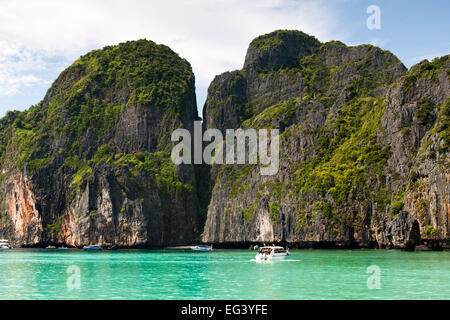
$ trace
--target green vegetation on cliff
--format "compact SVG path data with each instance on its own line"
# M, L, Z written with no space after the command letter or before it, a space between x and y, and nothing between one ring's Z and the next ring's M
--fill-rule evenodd
M449 200L444 187L448 173L449 117L448 83L449 71L448 56L420 63L409 70L391 53L371 45L348 46L338 41L322 43L299 32L280 30L256 38L249 46L243 69L217 76L211 85L204 111L207 127L232 128L280 129L280 168L275 176L262 177L258 175L259 168L241 165L215 167L213 195L203 240L225 239L229 241L240 241L258 238L262 232L273 233L276 240L290 239L294 241L354 241L356 237L366 244L381 241L385 245L397 228L406 228L416 214L423 235L424 226L432 224L437 234L446 235L441 217ZM219 235L217 224L223 224L229 233ZM239 78L239 90L230 90ZM234 117L234 109L245 110ZM272 231L266 224L268 217L272 223ZM235 225L241 216L244 226ZM431 205L431 201L438 201L439 205Z
M23 112L10 112L1 120L0 135L0 159L11 166L21 168L30 161L34 170L49 164L58 153L50 143L56 139L62 142L73 142L70 146L64 145L69 156L80 155L80 138L85 137L87 133L101 137L109 133L126 107L133 106L144 106L150 108L162 108L174 117L182 116L184 111L182 107L183 102L192 92L194 78L189 63L179 57L167 47L145 40L140 40L93 51L81 57L62 73L54 83L41 103Z
M296 172L293 182L295 189L300 195L309 191L314 191L323 197L330 195L333 199L338 212L348 210L345 206L351 205L350 199L362 201L376 195L375 190L380 187L374 177L381 174L389 155L389 147L383 147L376 142L375 135L384 111L384 103L383 99L367 98L360 98L342 108L340 117L320 130L318 134L327 137L330 131L336 132L336 136L322 144L318 156L307 162L302 163Z
M183 101L191 92L194 80L189 63L179 57L167 47L144 40L139 40L90 52L76 61L59 76L41 103L23 112L10 112L1 120L0 135L0 158L3 164L13 168L22 168L26 165L30 173L50 165L52 161L63 153L66 158L65 163L71 168L77 171L74 175L74 184L78 184L88 174L92 174L92 168L88 167L91 160L96 164L105 152L114 153L114 148L105 149L106 144L102 144L97 151L96 143L107 142L112 129L125 109L130 106L143 106L156 109L162 108L175 118L181 116L184 111L182 107ZM95 136L95 140L89 141L89 150L82 150L82 144L86 144L87 135ZM61 144L58 148L51 144L58 140Z
M15 111L8 112L0 121L0 162L6 177L18 172L26 173L27 180L32 181L31 188L40 215L45 223L43 237L58 239L63 236L61 226L67 227L69 210L81 211L93 221L98 218L99 202L114 201L109 205L114 212L136 206L147 215L149 211L158 216L160 210L165 223L164 231L159 231L167 235L178 230L171 216L176 213L170 206L179 206L178 211L194 217L189 219L191 230L176 238L190 237L197 231L196 192L195 173L192 168L177 168L172 162L170 156L171 145L170 137L173 130L182 127L189 128L197 117L194 78L190 64L166 46L145 40L127 42L93 51L81 57L59 75L39 104L23 112ZM156 244L167 240L153 230ZM2 200L8 196L8 189L1 185ZM6 207L5 201L0 201L0 210Z

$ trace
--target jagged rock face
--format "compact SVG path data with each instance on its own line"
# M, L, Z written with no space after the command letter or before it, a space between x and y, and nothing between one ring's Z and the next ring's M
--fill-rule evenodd
M246 92L246 82L241 72L237 71L232 72L228 72L215 77L215 78L208 89L208 97L212 97L206 103L203 114L204 124L208 123L212 127L221 130L224 134L227 129L234 129L240 126L242 119L246 119L246 112L245 108L247 103Z
M419 224L417 220L411 215L405 211L401 211L398 216L389 221L386 233L390 246L397 248L404 248L410 250L415 248L415 246L420 244L420 235Z
M448 120L450 91L449 82L450 56L445 56L432 63L425 61L413 67L398 84L392 86L387 93L387 102L389 107L382 119L383 132L380 136L384 143L391 144L393 151L388 164L392 168L391 185L400 185L407 181L404 199L404 208L413 215L419 222L422 238L448 239L449 227L449 206L450 198L449 194L448 147Z
M274 33L261 36L255 39L250 44L246 56L243 70L246 77L252 79L255 75L257 78L257 73L274 71L285 68L296 66L299 58L310 55L317 50L320 45L319 41L313 37L301 32L285 30Z
M42 234L43 228L42 218L39 214L36 208L36 201L35 196L32 191L30 182L27 177L19 172L16 172L8 177L5 183L5 199L6 214L3 213L2 220L6 218L7 213L8 221L9 222L2 226L6 229L6 232L17 234L24 242L29 243L37 242Z
M8 238L17 246L37 246L55 243L77 246L92 244L126 246L158 246L189 243L199 236L202 219L198 211L197 184L194 168L190 165L175 166L170 159L172 144L170 138L173 130L180 127L192 130L193 121L197 119L194 79L190 65L165 46L157 45L150 41L140 40L94 51L81 58L61 74L49 90L41 103L22 113L12 112L2 119L0 128L2 169L0 189L2 195L1 202L0 236Z
M449 137L448 129L449 63L448 56L418 65L408 71L398 59L390 53L369 45L350 47L335 41L322 44L314 40L305 41L304 33L278 31L262 37L271 49L257 51L251 43L243 70L230 72L215 78L210 88L204 110L205 128L279 128L281 132L280 141L280 170L275 176L261 176L258 165L215 165L211 169L214 188L203 235L204 242L228 243L285 241L310 246L318 245L345 246L350 245L388 247L411 249L423 238L448 239L449 193L448 151ZM231 85L238 83L239 91Z

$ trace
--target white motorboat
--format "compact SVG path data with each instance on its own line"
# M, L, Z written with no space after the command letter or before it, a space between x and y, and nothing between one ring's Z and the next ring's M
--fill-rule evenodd
M212 251L212 245L209 246L201 244L202 245L193 246L192 245L191 250L196 251Z
M257 261L265 261L280 258L284 258L288 256L289 256L289 250L279 246L264 246L258 250L258 252L254 259Z
M93 245L86 245L88 246L84 246L83 249L83 250L88 251L98 251L102 249L101 246Z
M12 249L12 247L9 242L9 241L4 239L0 239L0 250L7 250Z

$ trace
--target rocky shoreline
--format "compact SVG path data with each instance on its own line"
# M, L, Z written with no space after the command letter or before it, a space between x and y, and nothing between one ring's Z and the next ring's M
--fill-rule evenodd
M211 245L216 249L249 249L249 247L258 245L260 247L266 245L272 245L284 247L287 246L292 249L303 249L346 250L368 249L379 250L392 250L415 251L419 252L428 251L450 251L450 239L437 239L427 240L429 239L421 241L413 247L396 247L392 245L383 246L379 246L378 243L371 243L368 245L360 245L356 242L350 243L326 242L297 242L293 243L285 242L252 242L208 243L202 243L204 244ZM163 249L184 250L188 250L197 243L192 243L191 245L175 246L115 246L111 249L109 244L102 245L108 250L131 249L141 250L155 249L159 250ZM21 246L21 248L38 249L56 249L62 246L66 246L66 248L78 249L82 249L84 246L73 247L75 246L67 246L61 243L40 243L29 246Z

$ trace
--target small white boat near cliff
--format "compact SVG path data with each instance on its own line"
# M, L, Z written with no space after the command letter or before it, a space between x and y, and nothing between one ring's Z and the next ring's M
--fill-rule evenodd
M258 262L263 261L268 261L274 259L280 259L285 258L290 255L289 254L289 250L279 246L266 246L259 249L257 254L254 259Z
M192 246L191 249L191 250L196 251L212 251L212 245L209 246L205 245L201 244L203 245Z
M101 246L93 245L87 245L89 246L85 246L84 245L83 250L88 251L98 251L102 249Z
M9 242L8 240L4 239L0 239L0 250L8 250L12 249L12 247Z

